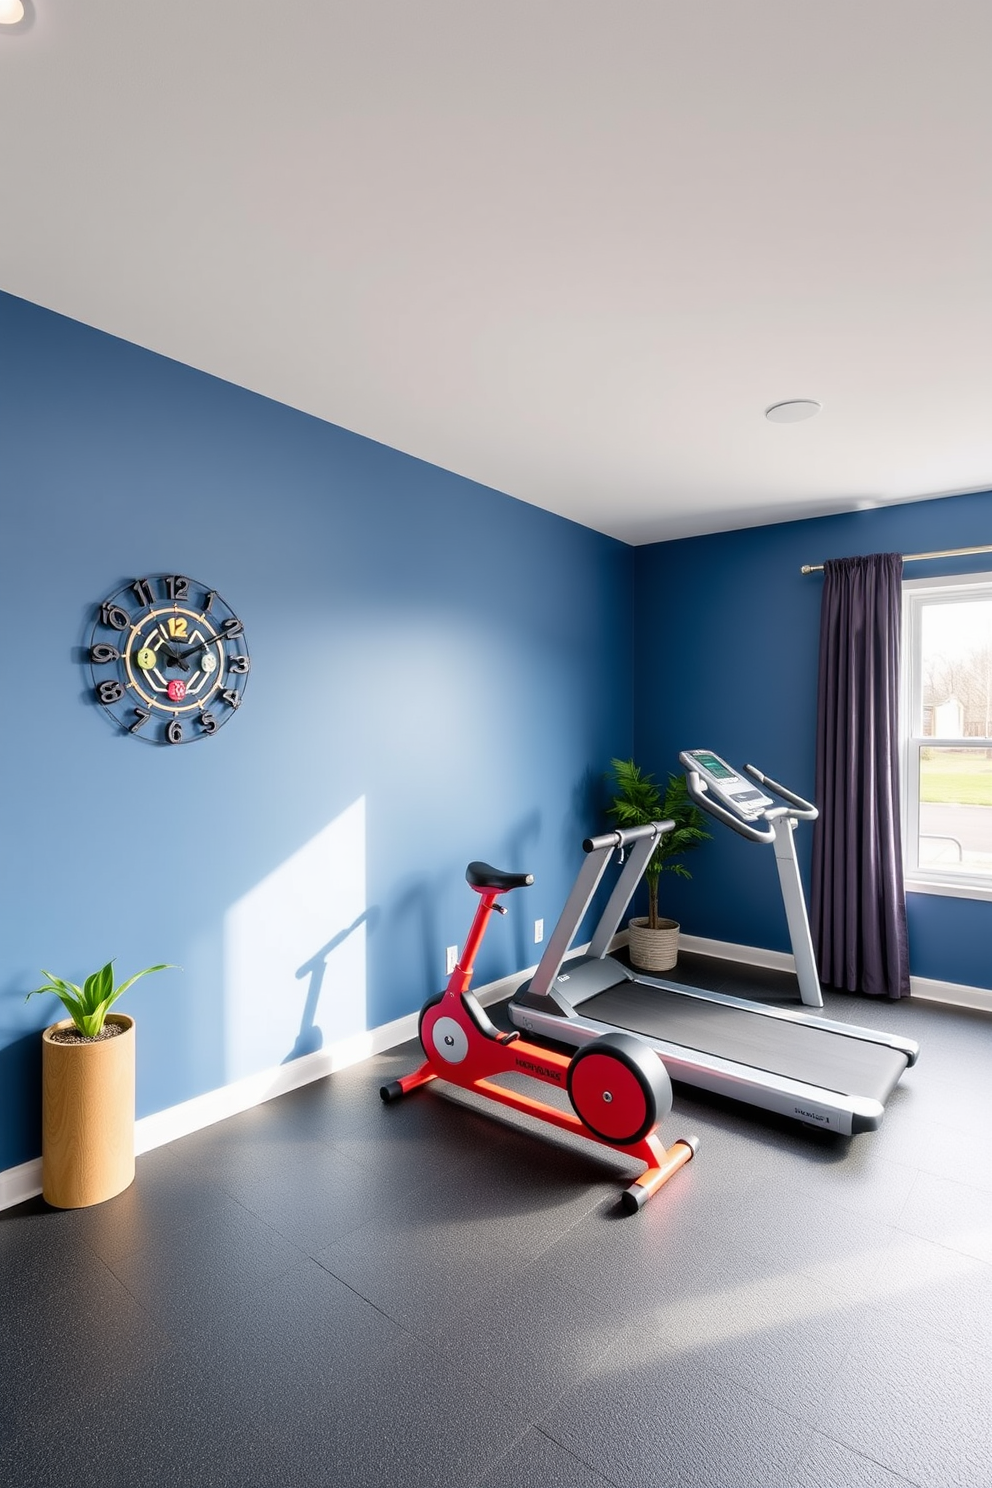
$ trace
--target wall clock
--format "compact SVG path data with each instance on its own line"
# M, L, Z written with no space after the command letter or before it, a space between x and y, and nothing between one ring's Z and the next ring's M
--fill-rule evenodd
M98 605L88 653L95 698L107 715L124 731L154 743L180 744L211 736L240 708L250 667L243 624L217 592L182 574L158 574L130 581Z

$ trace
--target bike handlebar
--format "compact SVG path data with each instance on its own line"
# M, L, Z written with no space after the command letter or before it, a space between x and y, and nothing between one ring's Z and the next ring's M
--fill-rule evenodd
M624 848L634 841L650 835L659 838L675 827L675 820L664 820L630 828L622 829L584 840L583 848L586 853L607 849Z

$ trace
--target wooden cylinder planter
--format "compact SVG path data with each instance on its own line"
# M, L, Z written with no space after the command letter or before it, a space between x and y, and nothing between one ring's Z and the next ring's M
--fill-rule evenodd
M657 929L649 929L647 916L629 920L629 953L632 964L640 969L650 971L662 971L675 968L678 958L679 923L669 919L659 919Z
M55 1042L50 1036L56 1031L74 1027L68 1018L43 1031L42 1039L43 1198L53 1207L70 1209L99 1203L123 1191L134 1179L135 1055L134 1021L129 1016L111 1013L105 1022L120 1025L124 1032L106 1039L70 1044Z

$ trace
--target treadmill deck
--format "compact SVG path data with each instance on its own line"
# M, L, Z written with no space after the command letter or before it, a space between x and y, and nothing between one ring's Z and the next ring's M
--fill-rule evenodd
M625 980L580 1002L582 1016L657 1040L847 1096L874 1099L884 1105L908 1064L906 1053L829 1029L764 1016L760 1013Z

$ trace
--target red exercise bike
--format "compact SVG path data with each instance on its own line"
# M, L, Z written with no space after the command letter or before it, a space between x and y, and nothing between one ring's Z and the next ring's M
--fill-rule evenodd
M389 1103L439 1077L517 1111L619 1151L646 1163L646 1169L620 1196L625 1212L636 1213L696 1152L696 1138L678 1140L667 1151L656 1133L657 1124L672 1108L672 1091L669 1076L658 1055L643 1041L619 1031L592 1039L570 1057L524 1040L519 1033L499 1031L469 989L476 956L493 909L504 915L507 909L496 901L502 893L534 883L532 875L500 871L483 862L472 862L466 870L466 881L481 898L461 957L444 992L429 999L420 1013L419 1036L427 1060L414 1072L381 1087L380 1096ZM566 1089L575 1115L494 1083L489 1077L511 1072Z

